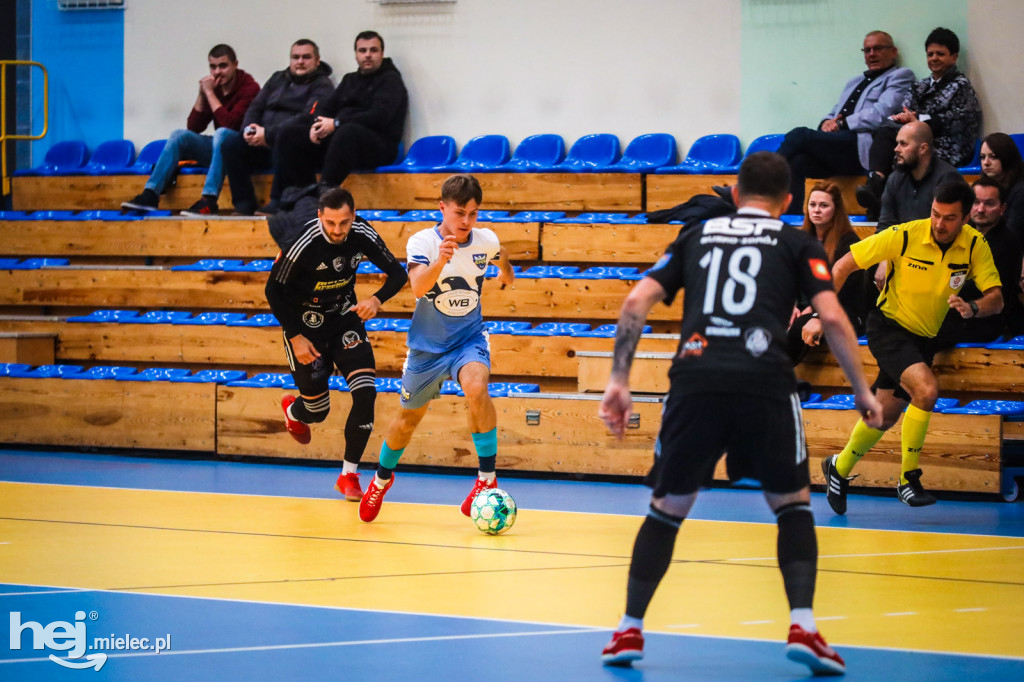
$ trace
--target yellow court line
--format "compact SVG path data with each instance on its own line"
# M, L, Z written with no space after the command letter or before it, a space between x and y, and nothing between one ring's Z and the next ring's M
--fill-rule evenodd
M512 532L494 538L478 533L453 505L387 504L375 524L359 523L354 504L336 500L0 483L0 540L11 543L0 551L0 573L6 582L393 611L602 627L613 626L621 613L630 552L641 517L523 510ZM1024 602L1024 548L1003 537L819 527L821 557L816 608L831 643L1024 658L1018 634L1024 624L1018 605ZM703 635L779 640L788 626L788 611L774 558L775 532L768 524L687 521L677 543L673 564L645 620L649 630Z

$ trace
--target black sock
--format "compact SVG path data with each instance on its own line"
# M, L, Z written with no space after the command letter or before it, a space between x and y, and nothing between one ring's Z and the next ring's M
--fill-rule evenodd
M352 400L352 406L346 421L345 432L345 447L344 460L353 463L359 463L371 434L374 426L374 407L377 393L373 383L373 375L369 374L368 383L364 382L351 388L350 393Z
M639 531L634 545L627 587L626 615L633 618L642 619L658 585L669 567L676 537L683 518L674 517L658 510L652 506Z
M805 503L794 503L782 507L776 511L778 531L777 548L779 567L783 577L786 593L791 608L812 608L816 579L816 568L818 552L813 517L809 504Z

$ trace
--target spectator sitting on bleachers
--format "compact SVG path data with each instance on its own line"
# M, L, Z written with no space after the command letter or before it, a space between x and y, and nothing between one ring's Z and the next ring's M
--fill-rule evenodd
M203 194L218 195L223 181L223 171L219 149L226 135L239 132L247 108L260 91L260 85L247 73L239 68L234 50L226 44L218 44L210 50L208 57L210 73L199 80L199 93L187 120L187 129L179 129L172 133L155 165L142 193L121 204L122 208L147 211L157 209L160 196L174 177L178 169L179 161L190 160L208 168ZM212 121L215 128L214 136L201 134Z
M321 175L321 183L331 187L339 186L351 171L385 165L396 157L403 132L408 105L407 92L400 73L390 58L384 57L384 40L375 31L365 31L358 34L355 41L355 55L359 70L345 75L333 94L317 102L314 111L281 131L277 148L279 157L278 182L283 194L290 187L302 187L316 182L317 170ZM259 212L268 216L279 210L280 206L272 201Z
M836 183L821 181L813 186L808 197L802 230L812 235L821 243L827 257L827 264L830 271L837 261L850 251L850 246L858 241L857 233L853 230L843 200L841 188ZM797 302L798 314L789 327L787 349L794 363L799 363L809 347L819 345L823 332L820 320L807 300ZM851 322L857 335L864 334L867 313L873 300L867 297L863 272L855 272L848 278L841 291L837 292L839 301Z
M862 50L867 70L847 82L837 103L815 130L800 126L787 133L778 151L788 160L792 171L791 191L793 199L788 212L799 213L803 208L805 179L809 177L825 178L836 175L862 175L868 165L868 151L871 144L871 134L889 115L897 112L915 77L910 69L896 66L898 51L890 35L882 31L873 31L865 37Z
M1016 144L1011 136L997 131L985 137L980 150L980 161L982 174L996 181L1004 190L1005 206L1004 221L1009 230L1015 234L1020 242L1024 245L1024 161Z
M959 343L976 342L990 342L1002 335L1013 337L1024 334L1024 307L1019 298L1020 290L1019 281L1022 269L1022 249L1016 235L1005 224L1005 190L991 178L983 176L971 184L975 197L969 223L983 235L988 243L1002 285L1003 309L1000 314L984 318L964 318L953 309L948 313L938 334L949 347ZM959 296L966 301L974 301L982 296L973 280L967 280Z
M227 136L221 147L224 171L227 175L236 215L252 215L257 207L251 176L254 171L272 167L272 150L280 130L301 118L319 99L329 96L335 87L330 77L333 69L320 59L319 47L312 40L300 39L291 46L289 67L274 73L266 82L247 110L243 122L243 134ZM217 200L220 188L216 192L208 195L205 188L203 197L185 213L202 215L218 213ZM271 199L279 198L280 194L274 187L271 191Z
M928 123L934 138L934 153L955 167L963 166L971 162L981 126L981 108L974 90L967 76L959 71L956 64L960 47L959 39L952 30L936 27L925 40L927 63L932 75L914 83L903 103L903 110L894 115L874 132L868 160L869 182L857 191L858 202L868 211L868 216L877 215L885 180L892 170L897 131L901 125L916 121Z

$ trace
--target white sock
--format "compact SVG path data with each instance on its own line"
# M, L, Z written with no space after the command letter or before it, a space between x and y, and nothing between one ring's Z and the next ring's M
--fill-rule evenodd
M791 610L791 623L798 625L811 634L817 631L816 623L811 608L797 608Z
M357 473L358 467L358 463L355 463L344 460L343 463L343 474L350 474Z
M622 632L631 628L643 629L643 619L634 618L627 615L623 615L616 632Z
M485 481L490 482L496 480L496 472L478 472L478 478Z
M390 480L381 479L378 475L375 474L374 481L375 485L379 488L383 488L387 485Z

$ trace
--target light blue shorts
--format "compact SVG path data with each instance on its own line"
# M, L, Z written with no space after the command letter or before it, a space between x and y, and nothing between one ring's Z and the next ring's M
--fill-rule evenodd
M490 359L489 344L485 335L477 336L455 349L442 353L434 353L409 349L403 368L401 398L402 407L408 409L418 409L439 395L443 382L450 377L456 380L462 367L471 362L479 362L490 368Z

